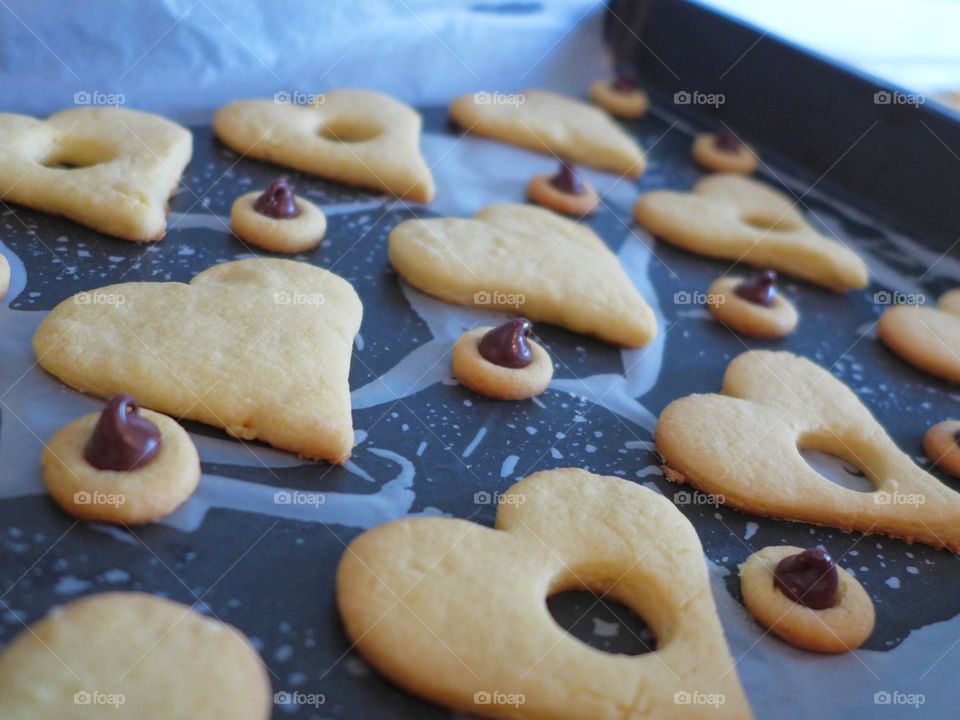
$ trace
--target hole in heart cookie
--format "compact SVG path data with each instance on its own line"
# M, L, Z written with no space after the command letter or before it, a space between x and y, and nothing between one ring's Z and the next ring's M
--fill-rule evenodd
M115 150L109 146L91 141L82 143L60 143L49 154L37 161L45 167L52 169L62 169L66 170L86 168L111 162L116 156Z
M799 452L808 465L822 477L833 483L850 490L867 493L872 492L876 489L867 475L857 464L839 456L821 450L800 448Z
M550 595L546 601L547 608L556 623L565 631L577 639L595 649L614 654L637 655L648 653L658 649L654 632L641 617L625 605L608 596L602 596L588 590L566 590Z
M380 135L382 131L380 126L372 122L351 120L345 119L333 119L322 124L317 132L322 137L334 141L345 143L356 143L370 140Z
M44 167L51 168L49 169L68 170L77 169L86 167L90 167L90 165L82 165L62 162L57 164L44 163Z

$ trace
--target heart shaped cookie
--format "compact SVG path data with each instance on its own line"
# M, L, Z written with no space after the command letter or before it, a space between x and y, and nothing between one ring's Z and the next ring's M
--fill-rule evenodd
M238 153L337 181L372 189L419 202L431 202L435 194L433 178L419 150L419 139L422 122L419 114L407 105L384 94L372 91L343 89L315 95L310 105L291 104L290 98L236 101L218 110L213 119L213 130L222 142Z
M960 290L953 290L942 295L936 308L919 306L899 305L888 308L881 317L878 326L878 335L889 348L903 359L926 373L954 383L960 383Z
M648 344L656 335L656 321L652 311L630 281L615 256L591 229L541 208L517 204L493 204L482 209L471 219L447 218L403 221L389 235L389 255L391 264L406 282L449 303L521 312L528 318L551 323L630 348Z
M394 521L356 537L344 554L337 572L337 601L347 634L360 653L384 675L407 690L460 711L492 717L578 719L752 718L714 606L701 545L694 529L672 503L655 492L619 478L598 476L576 468L537 472L500 496L495 530L456 518L419 518ZM658 640L655 651L637 656L603 654L567 634L552 618L544 601L549 595L574 589L587 589L622 602L644 618Z
M166 231L166 206L192 153L192 136L187 129L156 115L112 107L81 107L54 114L45 121L22 115L0 114L0 199L52 214L61 215L106 234L137 242L159 240Z
M32 341L40 365L69 386L105 398L120 394L134 395L143 406L177 418L187 418L222 428L238 438L263 441L306 457L342 462L350 456L353 438L348 379L353 339L361 325L362 305L351 285L333 273L305 263L275 259L248 259L216 265L197 275L190 283L126 283L81 293L60 303L39 326Z
M547 153L584 165L638 178L647 167L643 151L636 141L613 121L608 114L596 106L551 92L531 90L516 94L480 92L462 96L452 100L449 109L451 118L468 131L543 153Z
M248 639L239 631L177 602L137 592L111 592L87 596L51 611L46 617L18 635L0 655L0 716L6 720L181 720L207 718L230 718L234 720L267 720L273 708L270 679L264 664Z
M638 199L634 212L637 222L657 237L684 249L698 254L771 269L839 291L866 287L869 282L867 266L853 251L843 244L820 234L809 225L788 197L755 180L734 174L717 174L706 177L694 185L692 193L660 190L647 192Z
M724 376L722 394L693 395L672 402L661 414L656 431L656 447L677 478L746 512L867 533L878 533L960 551L960 495L915 465L911 458L901 451L849 388L813 362L786 352L751 351L734 358ZM874 492L860 492L832 483L807 464L799 450L814 450L834 455L860 468L874 486Z

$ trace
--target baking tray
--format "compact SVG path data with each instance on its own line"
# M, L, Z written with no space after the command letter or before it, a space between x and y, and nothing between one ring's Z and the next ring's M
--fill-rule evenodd
M438 178L439 200L425 209L238 157L214 140L208 127L194 127L195 154L171 207L171 231L160 244L144 247L108 238L64 220L13 207L2 209L2 250L15 265L14 289L0 311L0 534L0 645L59 603L99 590L134 589L172 597L238 626L253 639L269 667L275 692L322 696L316 706L277 704L275 718L449 718L450 713L387 684L352 651L341 630L333 599L334 572L345 545L366 527L409 514L445 514L491 525L496 511L487 498L535 470L571 466L628 478L675 499L704 542L716 600L742 680L758 717L898 717L913 707L885 707L883 700L921 693L923 717L952 717L960 698L955 676L960 630L960 564L951 553L887 539L761 518L710 505L663 480L651 438L655 417L673 398L718 390L727 361L749 348L783 348L814 359L852 387L905 451L919 458L923 430L953 413L958 397L953 388L916 372L884 349L871 330L884 307L880 293L920 293L931 299L960 281L960 264L935 231L943 216L918 225L908 204L890 203L879 218L852 162L869 162L862 151L851 152L827 175L766 139L764 123L740 123L748 108L725 118L771 161L759 176L802 197L810 220L854 245L873 269L874 282L868 290L838 296L800 282L784 284L803 314L798 332L783 341L754 341L732 335L690 299L728 267L657 242L631 223L632 206L638 192L661 187L688 188L701 174L688 157L693 131L717 126L716 115L668 101L674 91L651 63L635 55L657 101L650 116L626 125L650 151L650 170L636 182L588 171L585 176L605 194L605 204L587 223L609 244L659 316L660 337L645 350L625 351L544 324L536 332L557 361L552 389L534 402L488 402L450 380L447 350L464 326L500 315L448 306L404 286L387 265L386 240L392 227L411 216L469 214L488 201L521 200L529 175L552 168L552 159L456 133L442 108L425 108L424 151ZM223 222L236 195L263 186L281 172L329 214L325 243L298 259L332 269L354 284L366 308L350 374L358 445L348 466L307 463L257 444L244 445L211 428L186 423L200 447L204 474L197 496L165 523L132 530L74 522L42 494L38 461L41 443L62 424L101 405L57 383L34 366L29 338L46 311L75 292L121 281L187 280L213 264L255 254L230 235ZM736 565L765 544L826 545L859 578L877 604L877 630L860 652L823 658L796 651L761 632L742 609ZM574 635L604 650L637 653L651 641L640 621L584 592L551 599L550 610ZM657 6L635 34L669 63L664 45L711 21L722 33L750 31L692 4L667 2ZM793 58L797 50L766 37L737 64L749 68L778 51ZM848 72L817 61L818 76L797 76L796 93ZM823 458L810 458L839 481L856 486L859 478ZM841 97L816 114L842 116L848 109ZM901 129L905 141L922 147L924 129ZM711 63L708 45L697 45L698 62ZM941 193L941 183L925 179L929 194ZM767 105L745 94L758 114Z

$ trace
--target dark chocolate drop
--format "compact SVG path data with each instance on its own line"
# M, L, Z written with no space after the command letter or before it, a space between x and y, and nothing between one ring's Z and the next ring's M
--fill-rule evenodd
M293 189L287 182L285 178L274 180L265 192L257 198L254 204L254 209L262 215L276 219L286 219L298 217L301 209L297 205Z
M774 572L774 580L777 587L786 595L795 601L812 609L823 609L831 607L836 603L839 584L838 572L830 555L823 548L811 548L785 558L779 562Z
M714 146L723 153L735 154L739 152L744 144L730 131L725 129L717 132L714 137Z
M562 162L558 170L557 174L550 179L550 184L558 190L564 193L577 196L584 194L586 190L576 173L574 167L568 163Z
M532 330L532 322L524 318L516 318L488 331L480 340L478 349L482 357L494 364L504 367L516 369L525 367L531 363L533 358L531 349L527 340Z
M752 278L742 281L735 289L735 294L748 302L769 307L773 305L777 292L776 286L777 274L774 270L765 270Z
M616 73L611 86L617 92L626 94L634 91L637 87L637 82L635 73L630 70L621 68Z
M144 466L153 460L160 448L161 436L160 431L154 423L138 414L139 407L134 398L128 395L117 395L109 400L99 419L92 435L84 449L84 457L92 466L103 470L128 471Z

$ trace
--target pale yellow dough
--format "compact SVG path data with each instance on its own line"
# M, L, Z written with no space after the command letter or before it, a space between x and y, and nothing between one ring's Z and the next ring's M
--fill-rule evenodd
M0 655L0 716L5 720L207 720L218 718L237 720L268 720L273 707L270 681L264 664L247 638L233 627L204 616L180 603L141 593L114 593L94 594L53 610L43 619L18 635Z
M147 410L139 410L141 415L155 424L161 433L160 449L149 463L129 471L101 470L92 465L84 458L84 450L100 417L99 412L86 415L68 424L51 437L44 447L41 458L47 490L53 498L66 512L80 519L130 525L153 522L169 514L184 502L196 489L201 473L198 453L188 433L174 421L164 415Z
M715 281L707 291L708 309L718 320L736 332L753 337L764 338L779 338L790 334L795 329L799 319L798 313L792 302L779 292L775 295L773 303L770 307L750 302L736 294L736 288L747 278L741 277L722 277Z
M109 235L138 242L160 240L166 232L167 201L176 189L181 175L192 154L192 135L187 129L157 115L113 107L80 107L53 114L45 121L22 115L0 114L0 199L67 218ZM62 168L57 165L73 165L78 167Z
M869 637L875 625L875 609L872 601L860 582L846 570L836 566L839 583L836 602L831 608L813 609L796 602L777 587L774 580L774 572L779 562L785 558L802 552L803 548L788 546L768 546L750 556L740 568L741 589L746 607L760 624L787 642L799 648L822 653L843 653L859 648Z
M490 362L481 355L478 348L479 342L492 327L479 327L464 333L453 347L451 358L452 369L455 376L462 384L480 394L494 399L511 400L529 399L545 391L553 376L553 363L548 353L537 343L531 339L527 339L533 358L530 364L522 368L503 367Z
M700 165L711 172L730 173L749 175L755 172L759 164L759 160L752 148L744 144L739 147L735 153L725 152L716 146L716 133L702 133L697 135L692 146L691 153L694 160Z
M913 366L929 374L953 383L960 383L960 290L954 290L942 295L936 308L921 306L899 305L888 308L881 317L878 326L878 335L891 350Z
M770 269L839 291L863 288L869 283L868 271L864 262L844 244L819 234L805 220L788 197L753 179L733 174L709 175L694 185L692 192L657 190L646 193L638 199L634 212L637 222L659 238L694 253Z
M584 165L633 177L641 176L646 167L646 161L642 150L633 138L623 130L602 110L588 103L547 91L531 90L513 96L484 92L461 96L452 101L449 109L451 117L467 131L566 159Z
M923 444L925 453L930 460L943 471L956 478L960 478L960 445L955 437L960 430L960 420L945 420L929 428L924 437Z
M725 372L722 394L694 395L674 401L661 414L656 431L657 448L676 477L742 511L866 533L876 533L960 551L960 495L917 466L908 455L902 452L851 390L825 370L810 361L787 352L750 351L735 358ZM858 492L828 481L807 464L798 449L816 450L834 455L862 469L877 490L873 492Z
M268 100L246 100L233 102L218 110L213 119L213 129L219 139L238 153L337 181L381 191L418 202L431 202L436 194L433 177L419 149L422 118L411 107L385 94L365 90L341 89L318 95L313 105L297 105Z
M361 325L362 305L352 286L337 275L306 263L279 259L247 259L214 266L197 275L190 283L125 283L78 295L61 302L39 326L32 342L40 366L73 388L106 398L128 392L144 406L178 418L188 418L222 428L238 438L263 441L306 457L341 462L348 458L354 441L348 380L353 338Z
M600 238L587 227L540 208L517 204L494 204L481 209L472 219L449 218L403 221L389 234L389 261L404 280L414 286L445 301L463 305L520 312L532 320L548 322L622 346L637 347L648 344L656 334L655 315L624 272L617 259Z
M314 248L322 241L327 225L326 217L320 208L305 198L298 196L294 199L301 214L291 218L274 218L261 214L254 209L254 204L263 191L254 191L238 197L234 203L231 212L231 228L241 240L272 252L297 253Z
M365 532L353 541L343 555L337 574L337 602L348 638L375 668L406 690L462 712L500 718L623 720L747 719L752 717L715 609L702 548L693 527L669 500L632 482L569 468L536 473L512 487L499 501L495 530L460 519L418 518L395 521ZM645 619L657 639L656 651L638 656L616 655L593 649L562 630L547 610L545 598L570 589L590 589L627 605ZM701 702L683 702L695 695Z
M591 84L589 94L591 100L612 115L625 119L636 119L645 115L649 108L649 98L645 92L636 88L626 92L622 92L613 87L609 81L603 80L597 80Z

